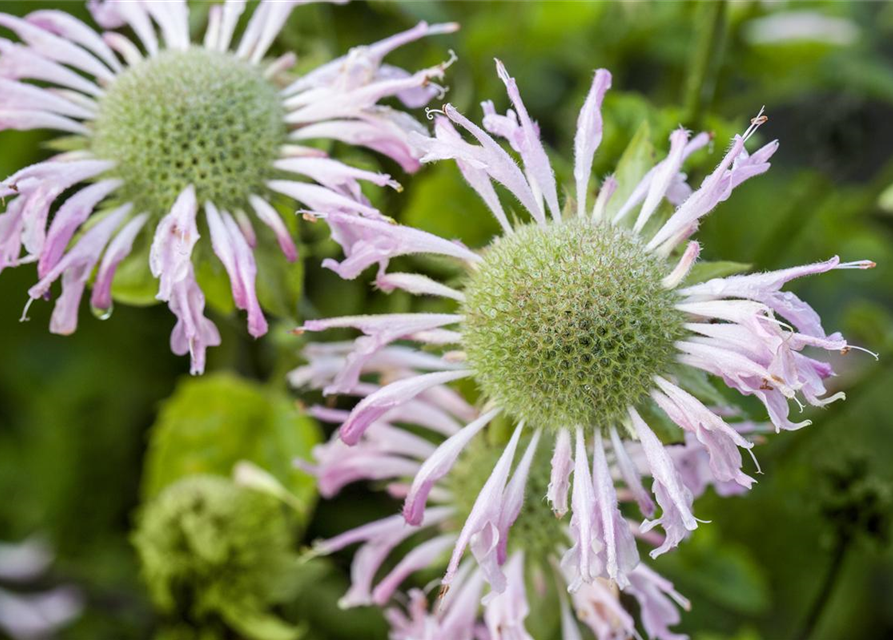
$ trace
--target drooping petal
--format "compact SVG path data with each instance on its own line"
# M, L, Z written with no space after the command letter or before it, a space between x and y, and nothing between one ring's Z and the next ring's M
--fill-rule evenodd
M442 582L443 586L448 588L453 581L466 548L471 545L473 553L492 589L497 592L504 591L506 584L506 578L497 564L497 546L499 542L498 522L502 507L503 494L517 446L523 429L523 422L517 427L486 482L478 494L471 511L463 526Z
M341 263L331 259L323 260L323 266L333 270L345 279L354 279L364 270L374 264L379 264L379 273L383 273L390 259L404 255L426 253L444 255L471 262L478 262L481 258L475 253L458 243L445 240L435 235L412 228L357 216L333 213L326 216L326 220L332 231L332 237L343 247L346 257Z
M659 524L666 531L666 539L660 547L649 553L654 558L677 546L687 533L697 528L698 524L691 511L693 497L682 481L678 471L661 443L634 408L630 407L628 412L641 443L654 480L653 491L662 510L661 517L656 520L643 522L643 531L647 531Z
M234 302L237 308L248 311L248 331L255 339L267 333L268 326L256 295L255 282L257 269L252 251L237 224L228 212L219 213L214 205L208 201L205 208L213 249L223 265L229 277Z
M407 522L412 525L420 525L428 495L437 481L447 475L460 454L472 439L499 413L499 409L494 409L486 413L443 442L434 453L427 458L413 480L412 484L403 507L403 514Z
M195 279L192 263L187 261L184 275L172 283L168 303L169 308L178 319L172 332L170 342L172 352L178 355L189 354L191 359L190 373L195 376L204 373L207 347L217 346L221 343L220 335L214 323L204 316L205 298Z
M122 228L112 240L106 250L94 281L90 304L94 309L103 310L110 310L112 305L111 292L112 281L118 265L131 252L133 240L142 229L148 219L149 215L144 213L135 217Z
M87 219L99 203L123 183L119 180L104 180L86 187L70 198L58 209L48 230L43 250L39 257L38 268L38 277L44 277L58 262L76 231Z
M593 478L595 493L596 535L603 543L602 548L599 552L604 573L622 588L629 584L628 574L639 564L639 557L634 538L629 526L619 510L617 497L604 449L600 430L596 429L593 460Z
M281 250L289 262L294 262L298 256L298 252L290 233L276 210L265 200L255 195L249 195L249 202L260 220L270 228L275 234Z
M639 471L634 464L621 440L616 428L612 426L610 432L615 461L621 476L637 503L642 514L648 518L653 516L655 508L654 503L647 491L643 487Z
M85 233L80 239L37 284L30 288L28 293L31 300L36 300L47 294L53 282L62 276L62 292L55 304L50 324L50 332L65 335L75 332L79 304L88 279L113 233L131 210L131 204L125 204L115 210Z
M384 606L402 582L411 574L431 566L446 551L455 543L456 536L452 534L445 534L437 537L420 544L411 550L376 586L372 594L372 602L379 606Z
M564 555L561 560L561 567L570 578L569 589L573 593L584 583L591 583L599 574L594 555L602 543L595 538L595 499L583 429L576 426L573 485L571 503L572 515L570 526L570 534L574 544Z
M573 470L574 462L572 456L571 438L569 429L562 429L557 433L551 464L551 474L547 494L547 498L556 516L560 518L566 514L568 509L568 492L570 485L570 475Z
M677 606L687 611L691 608L689 601L676 591L670 582L642 563L631 576L632 585L628 588L628 592L632 594L639 603L643 625L650 638L655 638L659 640L688 640L688 636L684 634L678 634L669 630L669 626L677 624L682 620Z
M523 507L530 468L541 436L541 429L537 429L534 434L521 460L517 466L504 494L502 511L499 518L498 528L500 537L497 558L499 564L504 564L507 557L507 547L509 531L517 519Z
M470 375L470 371L448 371L420 375L394 382L366 397L354 407L349 417L340 428L339 432L342 440L349 445L356 444L363 433L371 423L389 411L407 402L427 389L466 377Z
M490 594L485 598L484 619L493 640L533 640L532 636L527 632L524 622L529 614L529 607L526 595L524 571L524 553L519 551L513 554L506 567L507 579L507 587L504 591Z
M158 224L150 250L149 263L152 274L159 279L159 291L156 297L160 300L168 302L171 298L174 285L186 279L191 272L191 253L200 236L196 223L197 205L194 187L190 184L180 194L169 212ZM186 285L181 293L192 288Z

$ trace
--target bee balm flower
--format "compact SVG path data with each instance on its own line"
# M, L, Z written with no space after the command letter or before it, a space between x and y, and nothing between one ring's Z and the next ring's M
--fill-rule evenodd
M202 44L190 43L188 7L184 1L93 1L88 4L98 24L107 29L129 26L137 36L137 43L114 30L99 34L66 12L38 10L22 19L0 13L0 26L18 35L21 44L0 38L0 129L53 129L69 135L63 142L70 151L25 168L0 183L0 195L8 201L0 219L0 269L36 261L40 281L29 290L31 301L48 296L53 283L62 278L62 292L56 303L49 330L67 335L76 329L78 306L87 282L96 271L90 303L99 317L108 317L112 306L112 283L118 266L137 246L147 249L149 268L159 282L158 299L166 302L178 319L170 341L175 354L191 353L193 374L203 371L206 348L221 342L216 326L204 316L205 298L197 282L193 258L214 251L229 277L235 306L247 312L249 333L258 338L268 327L256 294L255 223L269 226L287 260L297 259L295 243L269 199L278 193L315 209L376 217L380 215L361 195L359 182L399 187L389 176L350 167L299 143L312 139L333 139L370 148L393 158L409 171L417 169L420 155L408 136L425 130L406 113L376 104L393 95L409 106L421 106L442 89L431 81L442 75L445 64L413 74L381 62L391 50L428 34L452 31L456 26L423 24L368 47L360 47L287 85L282 80L295 58L290 54L268 63L263 58L297 1L259 3L239 39L233 38L246 3L236 0L213 6ZM77 186L78 190L54 208L56 200Z
M443 568L448 553L474 510L477 495L492 490L491 469L504 481L503 506L496 531L472 542L473 551L480 545L494 545L493 562L476 567L470 559L462 562L449 590L442 592L442 601L429 609L424 593L410 587L407 611L390 606L386 613L392 624L392 638L442 640L509 637L530 638L525 619L544 620L561 608L564 639L576 639L580 623L588 626L599 640L635 636L635 621L620 602L618 586L600 578L582 584L568 567L560 567L560 559L573 541L567 519L557 519L543 498L550 482L551 466L547 448L537 446L538 436L514 434L507 446L482 438L466 441L499 416L495 409L481 415L446 387L419 395L407 408L372 423L355 446L347 446L336 437L313 450L314 462L296 461L299 466L316 477L322 494L329 498L349 483L372 480L386 483L391 495L405 497L411 489L412 478L431 465L439 444L457 457L464 441L468 442L450 474L437 479L414 527L399 514L363 525L315 545L315 553L333 553L358 544L351 569L352 585L341 601L341 606L388 605L414 572ZM681 619L676 605L688 609L688 602L666 581L641 563L632 569L623 592L639 601L642 623L650 636L668 640L683 638L668 629ZM415 354L391 345L383 349L363 367L363 375L401 379L413 368L427 369L446 366L443 360L431 354ZM309 365L292 372L293 385L328 383L350 349L349 342L308 345ZM669 446L670 454L688 462L683 479L694 494L705 489L696 459L705 454L699 443ZM322 421L342 422L348 412L317 406L308 410ZM397 424L404 421L415 421L428 432L421 436ZM407 550L388 573L381 567L402 548ZM509 469L504 449L519 453L520 459L513 470ZM643 536L647 544L660 544L663 538L652 533ZM591 490L609 486L602 477L595 477ZM632 523L624 520L621 535L630 537ZM363 383L353 393L369 393L371 384ZM640 448L634 444L630 461L641 458ZM532 588L537 598L527 598ZM459 420L469 422L463 430ZM624 500L634 499L627 491ZM572 588L570 600L564 593Z
M345 261L326 264L348 279L377 263L379 287L456 300L457 312L363 316L309 321L304 331L350 326L364 332L340 364L328 362L337 372L324 391L359 395L362 399L343 420L339 433L345 445L357 445L379 419L426 424L418 399L444 394L449 382L474 380L486 400L484 415L454 432L424 459L407 491L403 514L409 525L423 523L426 503L437 482L455 470L466 451L499 412L516 426L494 460L476 465L490 473L473 494L442 582L446 588L454 582L465 552L469 547L494 591L505 590L506 539L516 519L527 475L523 465L542 440L552 450L549 481L543 491L559 517L570 509L569 535L572 542L560 561L572 592L602 577L628 589L639 561L636 544L619 508L609 454L627 491L635 497L645 518L641 532L660 526L665 533L653 556L669 551L699 525L692 508L693 494L671 453L651 427L658 418L679 426L678 441L690 433L706 451L714 481L749 488L754 480L742 470L741 449L749 451L754 444L698 396L696 377L706 371L741 393L760 399L777 431L804 427L788 418L790 400L821 406L843 397L842 392L828 396L823 381L833 373L829 365L803 350L845 352L850 348L840 333L826 334L814 310L782 286L796 278L837 269L872 267L869 261L842 263L837 259L776 272L734 276L686 286L685 278L699 254L699 244L689 240L700 220L743 182L766 171L778 144L772 141L749 155L744 145L766 118L758 115L744 134L736 137L714 171L692 192L679 172L686 158L709 140L680 129L671 134L669 151L616 208L607 206L618 184L606 178L591 208L587 196L592 159L602 135L601 103L612 77L598 70L578 121L575 149L576 202L560 209L557 184L536 127L525 108L514 80L496 63L515 110L501 117L486 103L483 129L446 104L431 139L417 139L428 150L424 160L453 159L500 223L505 233L480 253L418 230L338 213L324 215L345 252ZM391 257L426 252L456 259L469 268L461 291L419 275L386 272ZM394 356L387 346L399 339L451 348L444 366L436 366L416 352L399 351L405 375L387 377L381 387L360 381L360 373ZM492 183L510 191L533 221L527 224L511 224ZM640 448L653 484L647 493L628 449ZM523 162L521 169L490 133L506 138ZM664 220L658 206L666 200L678 207ZM312 380L326 372L318 367L305 374ZM462 138L454 124L469 133L474 142Z

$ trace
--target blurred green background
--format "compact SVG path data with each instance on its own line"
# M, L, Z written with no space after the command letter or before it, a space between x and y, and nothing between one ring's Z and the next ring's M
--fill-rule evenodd
M893 346L893 6L879 2L710 2L383 2L342 6L313 5L296 9L274 51L295 50L301 71L423 20L461 22L462 31L412 44L388 59L411 70L459 55L447 74L448 100L474 119L480 118L479 101L492 98L500 111L508 105L492 61L498 56L517 79L529 111L538 121L560 178L569 183L576 116L596 66L610 69L615 80L605 103L605 137L594 170L607 175L643 122L659 160L671 129L679 125L717 132L713 150L694 156L689 180L696 185L719 159L727 140L765 105L769 120L758 136L782 141L770 172L742 186L707 219L699 235L705 259L738 261L766 270L839 256L844 260L873 259L875 270L834 272L791 287L821 312L827 331L842 330L851 342L882 353L879 362L857 352L836 360L835 389L846 389L849 399L809 416L816 423L808 429L771 437L757 452L765 475L746 497L719 498L709 492L698 504L698 516L713 522L657 565L694 604L680 628L700 640L770 640L805 637L827 640L893 638L893 559L887 539L891 514ZM51 305L34 304L27 324L18 321L35 274L31 266L3 272L0 283L0 540L13 541L40 532L58 555L43 584L75 584L86 597L86 612L59 637L92 640L197 636L170 630L171 617L153 610L130 538L140 504L177 478L196 473L227 475L234 461L250 458L300 496L302 510L290 519L295 548L397 509L382 493L355 488L315 507L309 480L288 466L322 437L316 425L301 416L283 374L298 362L299 339L287 333L305 316L408 309L425 303L374 291L366 278L347 283L318 267L322 258L338 253L322 225L301 225L304 284L299 303L258 343L246 336L243 320L225 312L212 316L223 334L223 346L210 350L207 378L190 381L187 362L166 349L174 319L163 305L137 309L119 304L110 320L98 321L84 307L78 332L67 339L46 332ZM370 153L336 146L339 158L390 172L406 186L403 193L368 193L387 215L476 247L484 244L497 227L452 164L425 168L413 178ZM276 615L321 639L383 637L384 626L376 611L340 613L334 603L346 585L349 554L299 569L286 601L276 604ZM0 174L5 176L48 155L45 132L2 132L0 136ZM87 18L81 2L0 2L1 10L19 15L38 8L57 7ZM408 259L414 267L435 272L444 268L436 262Z

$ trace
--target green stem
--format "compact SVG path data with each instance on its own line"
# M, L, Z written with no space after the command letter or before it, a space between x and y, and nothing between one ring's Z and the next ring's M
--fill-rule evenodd
M716 86L716 81L721 64L725 44L727 23L726 14L726 0L702 4L703 15L699 23L701 35L693 52L685 93L685 122L693 128L698 129L703 118L703 111L712 104Z
M825 610L836 585L841 572L849 545L849 536L841 535L838 539L831 562L819 591L810 608L799 633L794 636L795 640L808 640L812 637Z

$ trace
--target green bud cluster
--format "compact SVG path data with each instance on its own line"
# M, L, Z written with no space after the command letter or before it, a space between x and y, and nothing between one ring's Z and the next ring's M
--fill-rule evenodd
M185 51L167 51L141 62L123 73L110 85L101 100L91 149L97 157L116 162L115 172L124 182L122 196L135 204L136 211L165 214L186 185L193 184L200 204L209 199L222 209L232 210L245 207L250 194L262 188L273 170L271 165L285 139L284 111L276 87L265 78L259 69L228 54L195 48Z
M140 511L133 541L141 562L143 576L153 601L161 612L177 620L187 620L198 625L214 625L216 619L235 629L244 630L250 620L263 620L266 625L285 626L267 613L267 609L288 595L288 586L296 560L292 550L292 530L282 506L274 497L235 484L226 478L214 476L190 476L170 485Z
M638 237L628 231L583 220L572 220L559 224L525 226L493 243L465 288L463 345L482 391L517 420L526 419L533 427L566 428L577 425L604 427L624 419L626 407L643 401L653 386L653 377L671 369L676 351L673 344L682 334L683 315L675 309L676 295L660 284L669 269L668 263L646 252Z

